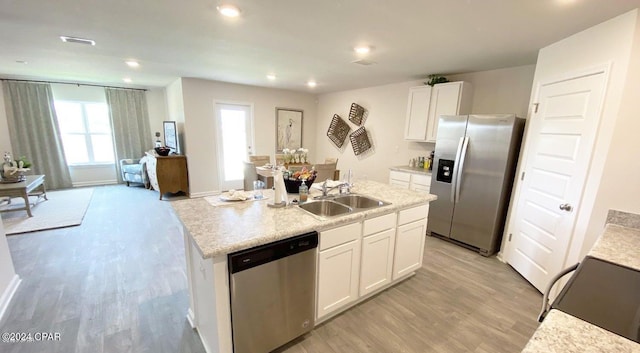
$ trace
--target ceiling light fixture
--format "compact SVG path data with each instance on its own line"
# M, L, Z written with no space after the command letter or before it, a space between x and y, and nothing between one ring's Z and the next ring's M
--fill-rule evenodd
M272 80L272 81L276 79L276 75L274 74L267 74L267 79Z
M223 16L228 17L238 17L240 13L240 9L233 5L225 4L217 7L217 9Z
M359 46L354 48L354 51L359 54L368 54L371 50L372 49L368 46Z
M16 60L15 62L19 64L24 64L24 65L28 64L28 62L23 60Z
M140 66L140 65L137 61L133 60L128 60L124 62L130 67L135 68L136 68Z
M72 43L90 45L95 46L96 42L94 40L76 37L64 36L60 36L60 38L63 42L68 43Z
M123 81L126 83L131 83L132 81L132 79L127 77L126 77L122 79L124 80Z
M312 88L317 86L317 83L315 81L311 80L307 82L307 86L308 86Z

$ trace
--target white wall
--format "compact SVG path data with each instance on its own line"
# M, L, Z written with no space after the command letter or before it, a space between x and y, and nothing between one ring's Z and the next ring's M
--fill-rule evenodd
M592 162L589 170L583 197L579 205L574 205L578 214L572 242L565 264L570 264L580 260L592 246L602 231L608 209L612 208L625 210L629 212L640 212L640 204L637 200L637 194L630 194L630 190L638 190L638 183L640 179L640 168L633 163L640 145L637 138L633 141L620 141L614 138L614 129L619 138L625 138L640 130L640 121L637 117L638 106L637 91L629 90L638 88L637 82L640 57L636 52L635 60L630 60L632 44L638 45L637 10L625 14L576 34L540 50L537 62L531 96L531 103L535 102L536 89L540 83L564 76L568 73L577 72L605 64L611 64L611 68L601 121L595 143ZM519 185L516 180L516 191ZM629 75L636 72L636 76Z
M177 128L178 132L179 144L180 147L178 153L181 154L186 154L184 138L185 140L184 127L185 118L184 111L184 102L182 88L182 79L180 78L175 81L165 88L166 93L168 120L176 121Z
M20 281L19 276L16 274L7 242L4 228L1 218L0 221L0 322L3 315Z
M153 89L146 90L146 96L148 108L149 119L151 134L150 141L156 141L155 132L160 132L161 134L160 140L164 142L163 135L163 121L169 120L169 116L167 110L167 101L166 90L163 88L157 88ZM153 145L149 146L153 148Z
M463 81L471 83L473 89L472 108L472 113L479 114L506 114L515 113L518 117L527 118L529 103L529 99L531 92L531 85L534 77L535 65L522 66L454 75L447 78L453 81Z
M357 178L364 178L384 182L388 181L388 168L392 166L407 165L410 159L419 156L428 156L435 146L431 143L408 142L403 139L409 88L422 85L425 80L421 80L325 94L319 96L318 117L316 128L317 143L316 147L318 160L322 160L326 157L339 157L338 168L342 170L353 169ZM472 83L472 113L515 113L519 116L526 117L534 70L534 65L529 65L502 69L454 75L447 77L453 81L463 80ZM364 126L371 134L375 151L363 159L354 155L351 145L347 141L345 150L338 150L327 137L326 133L333 114L339 114L347 123L350 104L356 102L370 111ZM351 123L352 129L357 127Z
M602 178L593 203L593 209L590 215L583 220L589 222L586 229L586 238L577 256L583 256L589 251L599 236L602 226L605 222L608 210L613 209L640 214L640 164L637 160L640 150L640 139L637 135L640 131L640 102L638 98L640 87L640 14L636 12L627 15L619 21L624 22L635 20L634 36L632 40L628 71L624 75L626 80L624 85L621 89L620 106L607 153L603 160L594 161L603 169ZM621 37L621 45L624 45L625 38Z
M258 155L263 154L273 156L275 152L275 107L282 107L293 108L303 110L303 146L310 149L310 157L313 162L318 155L314 148L316 141L316 97L312 94L260 87L242 85L192 78L182 78L182 92L184 107L184 143L189 171L190 191L192 196L199 196L219 192L215 119L214 110L214 101L244 103L253 104L254 120L254 134L255 138L254 153Z

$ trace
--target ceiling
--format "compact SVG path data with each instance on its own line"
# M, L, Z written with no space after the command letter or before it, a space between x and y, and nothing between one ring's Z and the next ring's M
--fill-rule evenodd
M241 16L234 19L224 18L216 11L217 1L97 0L0 0L0 77L49 80L135 87L163 87L180 77L193 77L245 84L321 93L420 79L434 73L448 74L487 70L535 63L538 49L639 6L640 0L299 0L228 0L242 10ZM362 44L374 46L373 51L364 58L375 63L370 66L351 63L361 58L352 49ZM60 34L96 40L96 46L63 43L59 38ZM139 60L140 68L132 69L123 62L128 59ZM309 88L305 84L310 78L318 82L317 88ZM267 73L275 73L278 79L269 82ZM131 77L132 84L123 83L123 77Z

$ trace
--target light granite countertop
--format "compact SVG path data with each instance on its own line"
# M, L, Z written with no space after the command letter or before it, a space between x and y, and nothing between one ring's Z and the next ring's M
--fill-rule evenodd
M267 199L259 201L233 202L223 206L214 206L203 198L196 198L171 202L176 214L199 249L203 258L210 258L283 239L314 230L320 231L338 226L429 202L435 200L436 196L424 192L412 191L373 181L357 181L352 189L352 193L363 194L390 203L389 205L373 209L330 218L325 218L312 215L294 205L283 208L270 208L266 205L273 196L271 189L264 192ZM311 196L320 192L312 189ZM290 199L298 195L292 194Z
M640 353L640 344L591 324L568 314L554 309L549 312L532 337L522 352L527 353L550 353L617 352L627 352ZM588 255L618 264L640 270L640 215L631 214L618 211L610 211L607 224L601 236L591 250Z
M432 171L427 169L415 167L403 166L395 166L388 168L391 170L396 171L407 172L415 174L419 174L431 176L432 175Z

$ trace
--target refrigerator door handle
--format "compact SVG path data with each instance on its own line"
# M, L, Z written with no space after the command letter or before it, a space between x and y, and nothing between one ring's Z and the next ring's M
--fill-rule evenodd
M451 185L451 194L450 198L451 202L455 202L455 198L457 181L458 175L460 156L462 152L463 140L464 142L465 137L460 137L456 153L454 167L452 173L453 173L452 178Z
M460 157L459 157L457 173L456 177L455 198L455 202L459 202L460 197L460 193L463 169L469 142L469 138L467 135L464 139Z

